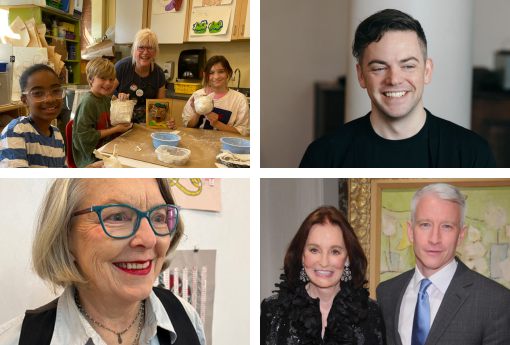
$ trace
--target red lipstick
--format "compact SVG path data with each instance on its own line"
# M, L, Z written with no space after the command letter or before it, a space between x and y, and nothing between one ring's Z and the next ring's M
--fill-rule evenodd
M115 264L114 265L114 266L127 273L134 275L146 275L150 273L152 265L152 260L151 260L148 267L143 269L130 269L121 267ZM131 262L128 262L132 264L134 263L139 264L144 264L148 261L135 261Z

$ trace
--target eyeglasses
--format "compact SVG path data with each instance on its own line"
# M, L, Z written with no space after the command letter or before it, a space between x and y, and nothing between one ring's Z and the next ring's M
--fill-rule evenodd
M180 206L172 205L169 204L158 206L146 212L142 212L128 205L113 205L94 206L74 213L71 216L76 216L92 212L96 212L105 233L110 237L118 239L122 239L130 237L135 234L139 227L140 222L143 217L146 217L154 233L159 236L171 235L175 230L177 226Z
M44 91L36 91L22 92L22 94L26 95L30 95L35 102L41 102L46 100L48 95L51 94L54 99L61 99L65 97L66 93L66 87L61 87L52 90L48 92Z
M142 51L146 50L151 53L155 52L156 48L155 47L145 46L138 46L137 49L139 52L144 52Z

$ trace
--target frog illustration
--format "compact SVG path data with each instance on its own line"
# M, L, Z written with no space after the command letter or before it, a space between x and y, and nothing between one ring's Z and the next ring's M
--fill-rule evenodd
M207 20L202 20L200 23L196 22L193 26L193 30L195 34L202 34L206 32L207 28Z
M223 22L224 21L220 20L217 22L214 21L209 24L209 31L211 34L214 33L218 33L222 30L223 26Z

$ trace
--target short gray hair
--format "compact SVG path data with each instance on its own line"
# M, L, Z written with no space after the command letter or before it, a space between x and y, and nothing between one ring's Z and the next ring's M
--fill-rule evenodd
M72 215L77 209L84 195L87 179L80 179L67 178L63 179L56 179L49 187L40 207L32 249L32 266L37 275L51 285L55 293L57 286L64 287L74 284L78 287L86 287L89 283L86 278L80 273L73 260L69 245ZM176 249L184 232L184 226L180 216L177 226L166 254L167 258L162 268L163 272L169 265L168 256ZM170 188L169 180L165 178L157 178L157 183L162 196L167 204L175 204Z
M158 55L159 51L159 46L158 42L157 37L153 31L147 28L146 28L137 32L135 36L133 44L131 50L132 59L132 63L136 62L135 61L135 50L140 46L145 44L149 46L152 46L156 48L154 59Z
M461 209L460 226L462 228L467 209L466 196L461 193L458 188L452 185L444 183L435 183L426 186L417 191L413 197L411 203L411 223L414 224L414 219L416 207L420 198L431 194L434 195L440 199L454 202L460 205Z

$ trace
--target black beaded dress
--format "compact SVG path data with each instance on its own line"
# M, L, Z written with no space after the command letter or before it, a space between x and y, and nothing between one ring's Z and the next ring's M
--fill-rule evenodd
M327 324L323 338L321 337L322 329L322 319L320 308L319 298L311 298L305 288L306 284L297 278L289 285L286 280L285 275L281 275L282 282L274 285L279 288L274 295L264 300L261 305L261 345L306 345L310 344L317 345L321 344L334 345L346 344L365 345L385 345L385 328L380 309L376 301L370 299L368 291L364 288L354 289L352 282L341 282L341 289L335 297L327 319Z

